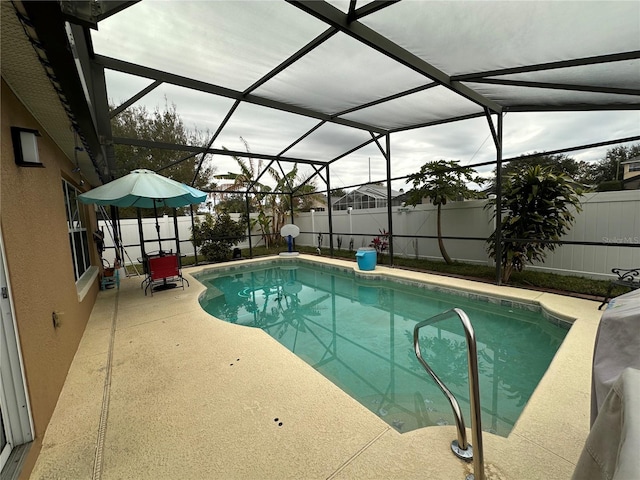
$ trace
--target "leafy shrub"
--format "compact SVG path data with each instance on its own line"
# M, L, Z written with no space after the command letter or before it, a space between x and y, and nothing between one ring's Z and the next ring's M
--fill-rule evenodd
M503 269L503 278L506 283L514 271L522 271L527 263L544 262L547 251L554 251L557 245L554 241L558 240L569 231L574 221L573 211L581 211L580 200L581 187L564 173L555 173L549 168L536 165L530 167L526 167L507 176L503 185L502 204L504 212L500 226L503 242L499 261ZM488 254L495 259L497 254L496 241L496 229L488 241ZM491 200L486 207L493 207L496 200Z
M205 258L208 261L224 261L230 259L232 254L232 247L246 239L246 226L244 221L237 222L232 219L228 213L222 212L215 217L207 212L203 221L196 219L190 240Z
M610 180L612 181L607 181L600 183L597 187L597 191L601 192L608 191L619 191L624 189L624 186L622 181L614 180Z

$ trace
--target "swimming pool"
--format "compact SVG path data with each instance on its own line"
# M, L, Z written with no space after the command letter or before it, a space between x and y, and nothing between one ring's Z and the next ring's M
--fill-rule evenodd
M229 322L262 329L400 432L404 432L430 425L454 424L450 407L444 396L415 358L412 342L413 327L417 322L454 307L463 308L473 323L477 338L483 430L507 436L546 370L568 330L568 324L544 315L538 306L473 295L453 295L437 291L427 284L412 282L399 283L377 278L361 278L351 270L317 265L306 261L273 260L195 275L208 288L200 298L200 304L209 314ZM420 342L425 358L458 399L468 420L469 414L465 339L461 324L456 317L422 329Z

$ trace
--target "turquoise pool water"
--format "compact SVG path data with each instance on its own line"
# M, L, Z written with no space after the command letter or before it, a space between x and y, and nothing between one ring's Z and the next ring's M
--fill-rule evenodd
M233 323L262 329L400 432L404 432L430 425L454 424L451 409L445 397L415 358L412 341L413 327L417 322L454 307L462 308L470 318L477 336L483 430L507 436L546 370L568 330L545 318L540 312L484 301L434 291L417 285L358 278L353 272L314 266L309 263L287 261L283 264L255 265L249 268L239 267L232 271L195 275L208 289L200 298L201 306L213 316ZM460 402L468 427L470 423L466 345L461 322L455 318L421 329L421 349L423 356Z

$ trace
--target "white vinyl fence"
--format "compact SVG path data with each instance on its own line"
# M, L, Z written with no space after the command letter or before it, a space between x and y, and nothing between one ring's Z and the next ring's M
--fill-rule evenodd
M612 278L611 269L615 267L630 268L640 267L640 191L636 190L590 193L582 196L582 211L575 214L576 220L568 234L560 240L580 242L600 242L606 244L624 244L628 246L561 245L547 255L546 261L526 268L551 272L597 278ZM409 238L415 235L435 237L437 232L436 207L430 204L422 204L415 207L392 207L392 217L394 237L393 255L441 260L437 240ZM488 238L494 229L493 210L485 208L487 200L452 202L442 208L442 233L444 237ZM334 235L334 248L338 248L338 239L342 237L341 250L347 250L352 237L354 249L369 245L380 229L388 229L387 212L386 208L331 212ZM490 265L495 265L487 254L485 240L463 240L445 239L444 244L451 258L460 262ZM296 214L296 223L304 233L297 239L297 244L318 245L317 232L324 232L321 244L325 247L329 246L327 212Z
M152 218L142 218L143 235L145 242L145 251L149 253L160 250L177 252L175 237L174 217L166 215L158 218L158 224L160 228L160 236L163 240L159 243L156 228L156 220ZM136 264L142 255L140 246L139 225L137 219L120 219L122 240L125 251L125 263L129 264L130 260ZM180 252L185 255L194 255L194 246L189 240L191 233L191 216L178 216L177 220L178 226L178 236L180 240ZM99 221L99 227L105 233L105 245L107 249L102 256L112 264L115 257L115 253L110 222ZM248 241L239 244L239 248L248 248ZM233 219L238 220L240 214L230 214ZM254 244L258 239L254 238Z
M548 255L545 262L527 268L558 273L610 279L612 267L632 268L640 266L640 190L629 191L589 193L582 197L582 212L576 214L575 224L563 240L581 242L621 243L629 246L561 245ZM445 246L452 259L469 263L493 265L486 252L486 239L494 230L493 212L486 208L486 200L447 203L442 209L442 236L473 238L478 240L444 239ZM391 207L394 236L393 247L394 255L437 260L441 258L436 238L414 238L415 235L436 237L436 207L427 203L414 207ZM347 250L353 240L352 250L369 245L381 230L389 230L386 208L345 211L332 211L334 249ZM302 232L296 240L297 245L318 245L318 234L322 233L321 246L329 247L328 211L296 213L295 222ZM193 255L193 246L189 241L191 222L190 217L178 217L181 253ZM124 245L139 245L139 240L137 219L121 221ZM154 219L142 219L147 251L159 250ZM161 238L174 238L173 217L159 218ZM140 247L127 246L126 250L133 260L140 256ZM175 241L162 241L162 249L175 249ZM107 247L113 244L105 229ZM253 237L253 245L258 244L258 237ZM247 249L248 241L239 246Z

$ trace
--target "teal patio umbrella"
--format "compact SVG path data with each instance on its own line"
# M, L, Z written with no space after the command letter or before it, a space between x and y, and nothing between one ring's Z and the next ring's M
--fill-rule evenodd
M111 205L119 207L133 207L154 209L159 244L161 250L160 227L158 222L157 207L170 207L175 208L204 202L207 197L206 193L182 183L173 180L146 169L136 169L127 175L79 195L77 199L86 204Z

